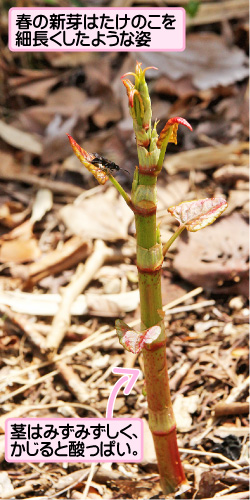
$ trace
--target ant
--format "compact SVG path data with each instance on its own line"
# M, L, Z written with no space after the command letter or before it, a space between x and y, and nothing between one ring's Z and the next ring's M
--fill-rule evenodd
M91 163L95 165L99 165L99 166L111 171L113 170L120 171L118 170L123 170L129 173L127 170L123 169L113 162L103 157L96 153L93 153L93 154L95 158L91 160Z

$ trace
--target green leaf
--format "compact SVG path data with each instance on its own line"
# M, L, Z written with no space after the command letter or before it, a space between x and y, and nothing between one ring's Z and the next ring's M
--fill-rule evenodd
M185 226L188 231L194 232L199 230L213 223L222 213L228 207L226 200L222 198L205 198L205 199L183 202L176 206L171 207L167 210L180 222L181 226Z
M150 328L142 332L138 332L130 328L126 323L121 320L116 320L115 325L120 344L127 350L135 354L141 352L145 344L150 344L157 339L161 332L161 328L157 325Z
M172 117L174 118L170 118L162 130L159 136L156 144L159 149L160 149L160 153L158 163L158 167L162 167L163 162L168 142L173 142L177 145L177 134L178 126L179 124L184 125L192 131L193 130L191 126L184 118L180 117Z
M185 5L185 9L188 15L192 18L196 16L200 6L200 2L195 0L190 0L186 6Z

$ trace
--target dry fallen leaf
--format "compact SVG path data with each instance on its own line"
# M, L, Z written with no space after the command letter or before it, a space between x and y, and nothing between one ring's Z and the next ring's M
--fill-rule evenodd
M43 151L41 159L41 162L46 164L47 163L54 162L65 158L69 155L71 151L69 143L66 140L66 133L71 133L78 121L77 114L71 114L73 115L63 122L60 115L55 115L53 119L49 124L45 131L45 136Z
M222 473L219 471L214 470L210 470L208 471L202 472L198 487L198 498L204 499L209 498L215 498L217 497L216 493L220 491L225 489L225 483L224 485L221 481L220 483L220 477L222 480ZM224 494L222 497L223 498ZM237 496L235 499L236 500Z
M180 203L183 199L187 198L187 194L189 190L190 184L189 180L179 176L175 178L171 178L171 183L169 178L166 186L165 181L163 185L159 184L157 188L157 194L158 202L157 204L158 210L169 208L171 206Z
M236 189L238 190L231 190L229 191L228 204L228 213L232 213L236 208L240 208L244 206L246 202L249 202L249 192L246 190L242 190Z
M183 77L188 76L192 76L192 82L197 89L204 90L219 86L226 86L238 81L242 80L248 76L247 57L242 49L235 46L228 48L224 40L224 38L214 33L199 32L187 35L186 47L185 51L176 53L166 52L159 52L155 53L145 52L140 53L140 60L147 66L155 66L159 68L159 72L151 72L150 77L157 78L159 74L163 74L175 81Z
M216 293L235 293L248 295L249 252L248 243L248 224L239 213L234 213L228 217L225 217L221 219L212 226L208 226L201 231L196 233L184 233L178 240L178 253L174 260L174 267L181 276L188 281L197 286L201 286L206 290Z
M33 237L33 224L30 219L28 219L23 222L15 227L10 231L2 235L0 239L0 244L1 242L2 241L8 241L17 239L28 240Z
M248 166L249 158L245 156L242 152L249 149L249 143L241 141L243 142L236 142L229 144L210 147L204 147L183 152L181 152L171 156L167 155L163 166L165 167L169 174L174 174L177 172L184 172L194 170L200 170L213 168L230 163L234 163L237 165L243 165L244 161Z
M55 85L56 85L59 80L60 76L56 76L47 78L42 78L42 74L39 81L33 81L33 80L25 84L19 86L15 91L16 94L26 96L30 99L32 99L42 101L46 98L49 90ZM40 73L41 69L37 72Z
M155 83L154 87L154 91L161 94L172 95L176 95L184 99L192 96L197 94L197 91L191 81L191 77L186 77L186 76L174 81L174 80L164 75L159 78ZM168 115L166 113L165 117Z
M46 103L49 106L72 106L77 108L83 101L85 101L87 96L85 92L76 87L62 87L57 90L49 94Z
M249 168L246 166L245 166L226 165L216 170L213 174L213 178L216 182L220 183L221 182L229 184L232 184L239 180L248 181L249 181Z
M18 166L15 161L12 155L3 151L0 151L0 174L1 178L9 178L7 177L6 176L6 171L9 172L13 173L13 177L17 172L18 170Z
M92 198L83 200L80 205L65 205L60 211L60 215L67 228L74 234L80 235L84 238L97 239L102 239L105 241L115 241L119 239L127 239L129 222L133 219L133 214L122 199L109 199L107 193L99 195L96 195Z
M117 318L117 316L122 315L124 312L117 302L110 300L111 294L104 295L92 294L86 294L85 299L86 297L87 310L89 315L105 317L110 318ZM114 294L118 296L120 294Z
M76 236L71 238L58 248L49 252L36 262L26 266L21 266L13 270L13 274L25 280L25 286L31 286L38 282L47 276L50 276L57 273L62 273L63 270L71 268L74 265L85 259L89 254L92 248L88 241L86 241L79 237Z
M32 213L31 218L18 225L16 224L12 224L13 229L7 233L2 235L0 241L1 245L0 254L0 261L6 263L11 262L19 264L35 260L42 255L38 245L38 241L33 236L33 225L42 218L47 211L51 209L53 202L52 193L47 189L42 189L37 192L32 209ZM29 209L28 209L22 213L28 213Z
M55 115L59 115L65 117L71 117L75 113L77 113L77 116L83 120L85 120L94 113L100 104L100 99L95 97L91 98L84 98L85 94L83 93L78 95L80 100L77 105L74 103L68 104L66 98L67 100L67 95L65 96L65 100L64 104L48 104L44 106L32 106L24 110L19 113L19 121L23 124L30 127L32 123L39 127L46 127L53 119Z
M87 65L89 61L93 62L93 58L98 61L99 57L100 57L98 53L94 54L91 52L86 51L72 52L67 52L59 51L57 52L44 52L44 56L51 66L55 68L63 68L80 67L85 64Z
M122 117L119 103L115 101L114 96L110 92L106 92L106 95L102 96L103 101L100 107L93 113L92 117L95 124L100 128L102 128L110 122L118 122Z
M32 153L36 155L40 155L42 151L42 145L40 141L31 133L25 132L5 123L4 121L0 120L0 137L7 143L19 149Z

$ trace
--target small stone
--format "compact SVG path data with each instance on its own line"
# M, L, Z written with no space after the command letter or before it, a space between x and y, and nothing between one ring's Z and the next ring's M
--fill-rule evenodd
M7 472L5 471L1 472L0 473L0 497L3 498L10 498L14 496L13 494L14 490L13 486Z
M107 368L108 364L109 364L110 358L109 354L105 354L107 355L97 357L92 360L92 366L97 369L102 369Z
M132 271L129 271L127 274L127 279L132 283L138 283L138 274Z
M236 296L238 297L234 297L230 300L229 305L230 309L238 311L242 309L244 305L244 298L241 296Z
M223 330L223 334L226 335L232 335L237 333L237 330L236 329L231 322L226 324Z
M107 294L116 294L120 293L121 289L121 282L119 278L115 278L110 281L106 282L104 286L104 293Z
M173 404L173 408L176 421L177 430L181 432L187 432L191 429L192 425L192 419L191 414L197 410L199 402L199 395L196 394L189 396L184 397L182 394L178 394Z
M242 315L245 317L249 316L250 312L248 308L244 308L242 311Z

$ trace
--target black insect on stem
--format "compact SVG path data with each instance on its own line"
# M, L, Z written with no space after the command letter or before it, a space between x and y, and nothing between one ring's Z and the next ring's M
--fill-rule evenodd
M94 157L91 161L92 164L97 165L111 171L113 170L120 171L118 170L123 170L129 173L127 170L123 169L113 162L101 156L97 153L93 153Z

